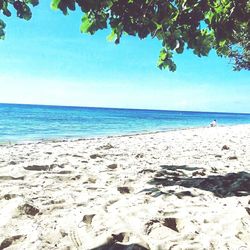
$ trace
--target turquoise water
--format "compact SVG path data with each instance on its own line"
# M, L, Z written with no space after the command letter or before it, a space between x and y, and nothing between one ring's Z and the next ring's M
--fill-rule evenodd
M216 119L219 125L250 124L250 114L219 113L203 112L173 111L147 110L125 109L101 108L74 107L56 106L32 105L0 104L0 142L15 141L21 141L45 139L54 139L103 136L108 135L119 135L142 132L158 131L181 128L204 126L208 126L213 119Z

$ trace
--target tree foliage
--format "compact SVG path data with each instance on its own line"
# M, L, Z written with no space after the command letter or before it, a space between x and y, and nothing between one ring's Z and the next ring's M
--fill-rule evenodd
M218 55L223 56L227 56L235 59L235 64L238 69L242 68L241 57L247 51L248 57L244 57L249 66L249 43L247 46L240 35L236 35L243 32L245 37L249 38L249 19L250 13L249 0L52 0L51 7L55 10L60 9L65 15L79 7L83 13L80 29L82 33L86 33L93 34L99 30L109 28L111 29L111 33L107 38L118 44L124 34L135 36L143 39L149 36L160 41L162 45L162 49L159 56L158 65L160 69L167 68L171 71L176 71L176 66L173 60L174 53L182 54L185 49L191 49L198 57L207 56L211 49L215 49ZM0 9L3 15L10 16L11 14L9 7L14 7L19 18L29 20L32 15L30 7L38 5L38 0L0 0ZM0 19L0 38L4 38L4 30L5 26L4 22ZM237 45L238 49L234 50Z
M237 33L235 35L236 40L239 41L237 44L234 44L230 45L230 49L229 58L231 58L233 60L234 66L234 70L238 71L242 69L249 70L250 70L250 39L249 26L243 25L242 24L241 30Z

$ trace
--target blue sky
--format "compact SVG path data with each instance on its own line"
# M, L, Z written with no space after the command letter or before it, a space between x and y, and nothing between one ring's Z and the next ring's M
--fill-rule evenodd
M250 73L246 71L238 72L233 72L232 67L227 60L218 57L212 51L208 57L198 58L189 51L175 57L177 65L177 71L173 73L166 70L161 71L156 66L160 45L159 41L150 39L140 40L134 37L124 36L119 46L107 41L108 30L99 32L92 36L80 33L80 23L82 14L78 10L65 17L61 12L50 10L49 1L45 1L33 9L33 16L31 21L18 20L13 12L13 17L4 19L7 24L6 29L7 33L5 41L0 41L0 103L28 103L81 106L134 108L209 111L242 112L250 113Z

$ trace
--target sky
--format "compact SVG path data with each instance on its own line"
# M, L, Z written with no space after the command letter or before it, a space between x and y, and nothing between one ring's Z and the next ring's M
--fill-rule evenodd
M94 36L79 33L82 15L80 11L71 12L67 17L60 12L51 10L49 1L44 1L33 9L33 18L29 21L21 20L16 17L14 12L11 18L0 17L7 23L5 41L0 41L0 103L16 103L98 107L134 108L149 109L180 110L226 112L250 113L250 71L234 72L228 59L218 57L213 50L208 57L199 58L190 51L186 51L184 54L175 56L175 61L177 65L177 71L173 72L158 69L156 65L161 45L158 40L149 38L141 40L135 37L124 36L119 45L107 41L107 37L110 33L109 29L97 32Z

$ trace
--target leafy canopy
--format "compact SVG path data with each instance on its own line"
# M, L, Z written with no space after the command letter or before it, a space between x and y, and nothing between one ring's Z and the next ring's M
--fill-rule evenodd
M241 69L250 70L250 41L249 30L249 26L245 25L243 25L242 24L241 29L238 33L235 33L235 37L239 42L239 43L235 45L235 44L230 45L230 49L229 58L231 58L233 60L234 64L234 70L240 71Z
M211 49L215 49L218 55L232 57L235 46L241 47L237 51L238 55L242 55L244 50L249 51L249 47L242 42L242 36L236 35L242 32L242 27L245 27L244 32L244 39L249 41L249 27L250 5L249 0L52 0L51 7L55 10L59 9L66 15L78 6L83 12L80 29L82 33L86 33L93 34L99 30L110 27L112 33L108 36L108 40L113 41L118 44L124 34L135 36L143 39L149 36L159 40L163 46L159 56L158 65L160 69L167 68L171 71L176 71L176 65L173 60L174 53L182 54L185 49L191 49L198 57L207 56ZM37 5L39 0L0 0L0 10L3 15L7 16L11 15L10 9L15 9L18 17L27 20L31 19L32 13L30 7ZM0 38L4 38L5 23L0 19ZM249 56L247 60L249 64Z

